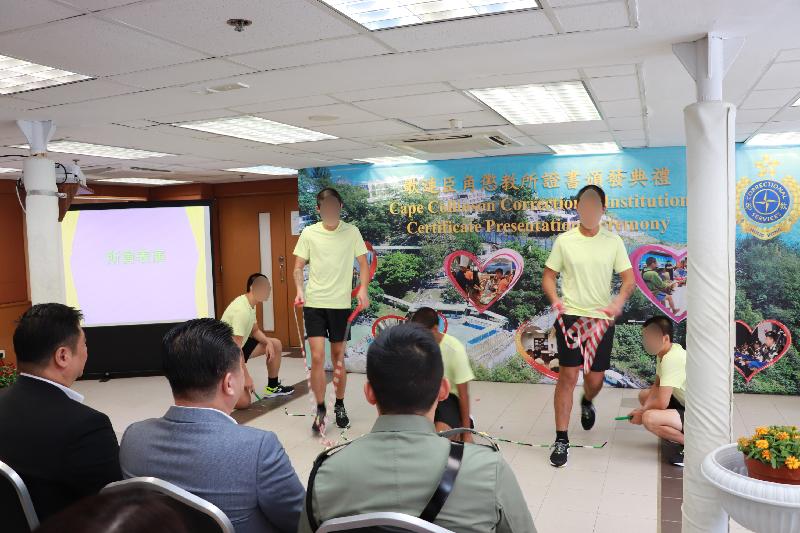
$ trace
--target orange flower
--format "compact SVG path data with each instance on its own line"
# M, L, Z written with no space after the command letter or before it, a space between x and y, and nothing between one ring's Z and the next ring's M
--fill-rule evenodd
M768 441L764 439L759 439L761 440L757 440L756 439L755 444L758 449L766 450L765 449L769 448L769 443Z
M761 452L762 457L767 460L771 460L771 454L770 450L766 449Z
M766 427L757 427L756 430L756 436L761 436L765 435L769 433L769 429Z
M749 447L751 444L751 440L743 437L738 439L738 443L740 447L745 448Z
M794 456L788 456L785 461L785 465L786 465L788 469L793 470L800 468L800 459Z
M777 433L776 438L780 441L787 440L789 439L789 435L787 432L783 431L780 431L782 432Z

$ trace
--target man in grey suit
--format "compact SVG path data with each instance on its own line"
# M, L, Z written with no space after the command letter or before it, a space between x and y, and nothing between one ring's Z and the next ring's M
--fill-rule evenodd
M242 352L234 341L231 327L215 319L197 319L178 325L165 335L163 342L164 371L172 389L175 403L162 418L133 423L124 433L119 451L123 477L152 476L168 481L216 505L229 517L238 533L263 532L296 532L304 496L304 490L280 442L274 433L238 424L229 416L242 393L245 381Z

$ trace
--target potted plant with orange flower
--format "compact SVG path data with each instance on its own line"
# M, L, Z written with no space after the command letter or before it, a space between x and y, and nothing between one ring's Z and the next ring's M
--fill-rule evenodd
M738 450L744 453L748 474L752 478L770 482L800 485L800 432L796 426L771 426L756 428L755 434L751 437L738 439Z

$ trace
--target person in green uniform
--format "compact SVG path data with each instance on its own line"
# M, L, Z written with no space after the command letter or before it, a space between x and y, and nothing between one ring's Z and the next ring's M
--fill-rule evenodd
M429 329L419 324L403 323L383 331L369 347L367 354L367 380L364 391L367 401L376 407L379 415L371 432L351 442L325 459L309 482L310 492L298 529L300 533L313 532L309 519L310 512L317 524L329 519L373 512L397 512L420 517L440 481L449 459L450 441L436 434L433 421L437 403L448 396L451 387L443 375L443 361L439 346ZM536 529L527 504L513 472L496 448L470 443L463 445L463 457L451 491L432 523L460 533L535 533Z
M621 237L600 226L606 203L604 190L596 185L587 185L576 195L579 225L559 235L545 264L541 288L554 309L561 317L568 332L574 324L591 320L612 320L621 314L624 305L634 288L633 270ZM570 347L558 322L555 328L558 349L559 373L554 395L556 437L550 458L551 466L562 467L567 463L569 449L568 426L573 403L573 395L584 360L580 346ZM602 389L605 371L609 369L615 328L611 323L599 343L589 372L584 375L581 405L581 424L586 431L594 426L596 414L592 401ZM619 274L622 282L619 294L611 298L611 283L614 272ZM556 281L561 276L561 298L558 293Z
M465 347L460 341L451 335L440 332L439 315L432 307L421 307L411 316L411 322L418 323L429 329L432 333L440 348L444 366L444 375L450 384L451 389L448 398L438 403L434 416L434 420L437 431L445 431L455 428L472 428L472 422L470 414L469 391L469 382L475 379ZM470 433L464 433L454 438L465 442L472 442L472 437Z
M679 282L669 282L663 279L657 269L657 260L653 257L648 257L646 261L646 266L642 273L642 278L648 288L657 300L668 305L672 312L677 314L678 310L675 306L671 293L675 287L679 285Z
M343 203L340 195L334 188L325 188L318 193L316 198L317 208L321 221L303 229L294 250L295 259L294 276L297 292L295 305L302 305L305 328L311 351L311 385L317 405L317 412L312 425L312 431L320 432L326 416L325 394L326 386L324 370L326 337L330 343L332 364L334 369L339 369L338 379L335 384L336 397L334 411L337 425L341 428L349 427L349 419L344 404L347 375L343 365L348 333L347 321L351 311L351 298L354 257L359 263L360 285L357 295L359 305L364 309L369 306L368 289L370 278L366 247L358 227L340 220ZM309 267L308 285L304 287L304 269L307 263Z
M278 377L282 359L282 345L279 339L267 337L257 323L256 305L267 300L271 291L271 285L268 278L264 274L254 273L248 277L245 294L239 296L232 301L225 310L220 320L232 327L234 341L242 349L245 363L252 357L266 355L266 361L268 377L268 383L264 391L264 397L271 398L288 395L294 392L294 387L282 385ZM245 364L245 390L236 405L237 409L249 407L254 387L253 380Z

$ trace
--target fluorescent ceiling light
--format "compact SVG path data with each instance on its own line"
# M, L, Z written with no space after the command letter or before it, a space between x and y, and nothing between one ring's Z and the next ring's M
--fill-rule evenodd
M795 107L800 106L800 98L799 98L790 106Z
M760 133L748 139L745 143L750 146L773 146L796 145L800 144L800 132L784 132L782 133Z
M558 155L574 155L597 154L616 153L620 151L618 145L614 142L601 142L597 143L564 144L552 145L548 146Z
M173 180L153 178L106 178L102 179L96 179L95 182L128 184L141 185L151 185L155 186L166 185L172 185L192 183L192 181Z
M49 87L90 79L91 77L6 56L0 54L0 95L6 95Z
M120 159L140 159L171 156L175 154L162 153L121 147L109 146L64 140L48 142L47 147L48 152L52 152L73 154ZM29 144L11 146L14 148L30 149Z
M493 0L332 0L322 0L327 4L351 19L371 30L376 30L425 23L473 17L521 10L539 8L537 0L513 0L509 1Z
M468 90L471 94L493 109L511 123L517 125L572 122L579 121L600 120L600 115L582 81L562 82Z
M232 172L261 174L274 175L293 175L299 172L295 169L265 165L258 166L224 169L226 171Z
M253 116L242 116L204 121L199 121L174 124L179 127L271 144L283 144L316 141L328 139L334 139L338 137Z
M408 156L388 156L386 157L366 158L360 159L356 158L355 160L376 165L391 165L410 164L425 163L428 161Z
M0 173L10 173L19 172L20 170L21 169L10 168L6 168L0 167Z

